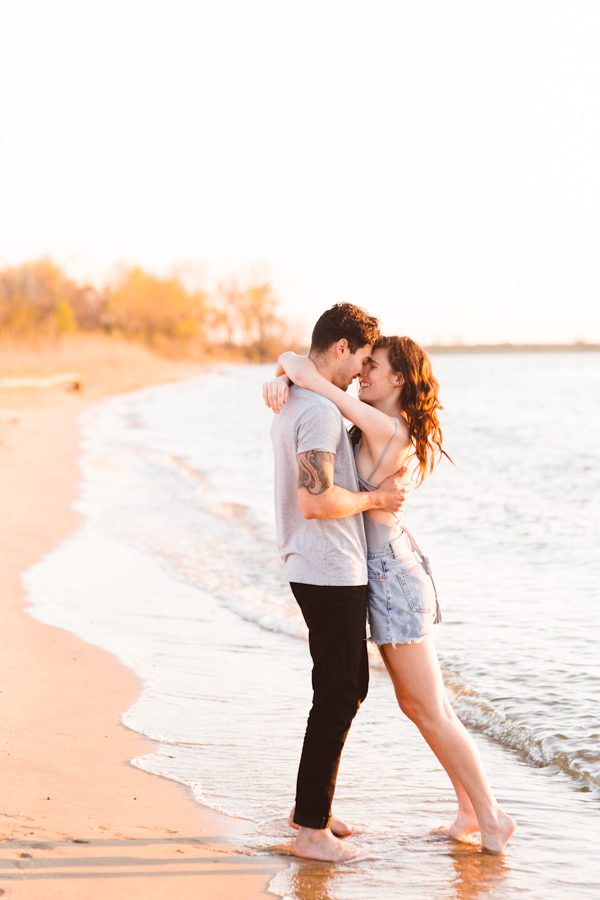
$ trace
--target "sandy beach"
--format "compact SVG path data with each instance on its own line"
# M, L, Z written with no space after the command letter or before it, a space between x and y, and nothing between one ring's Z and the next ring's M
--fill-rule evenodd
M120 716L139 694L139 680L114 657L63 630L40 623L29 616L20 574L78 527L78 516L71 507L77 493L78 416L86 404L108 395L197 374L200 366L163 360L139 347L92 340L35 352L0 349L0 376L45 375L74 370L82 374L83 390L15 388L0 390L0 497L4 524L0 546L0 615L1 655L0 704L2 723L0 783L1 895L9 897L55 898L252 897L265 896L268 879L282 866L275 857L249 855L240 844L234 821L199 806L182 785L135 769L128 760L151 750L151 742L120 725Z

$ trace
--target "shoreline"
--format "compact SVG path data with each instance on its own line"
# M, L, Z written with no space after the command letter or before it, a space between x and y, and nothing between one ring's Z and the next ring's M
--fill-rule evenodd
M6 896L55 898L176 896L180 898L264 897L269 879L286 864L271 857L252 857L243 846L244 825L198 804L184 785L136 769L129 760L151 751L155 743L121 724L121 716L139 694L141 681L113 655L79 639L66 630L41 623L30 614L20 575L78 527L81 517L72 509L80 476L77 465L79 442L78 415L90 402L138 388L200 374L206 367L148 359L141 367L137 358L127 369L90 386L85 395L58 390L0 393L0 494L9 525L0 541L0 631L2 639L0 706L3 718L0 830L4 864L0 884ZM146 362L154 367L149 378Z

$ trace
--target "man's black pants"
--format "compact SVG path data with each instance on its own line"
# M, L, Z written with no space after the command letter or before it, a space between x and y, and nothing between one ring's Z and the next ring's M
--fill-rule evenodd
M327 828L331 815L331 807L342 749L353 718L367 693L369 678L366 635L367 586L317 586L293 582L290 586L309 629L309 644L312 661L313 704L309 715L298 773L294 820L298 825L318 829Z

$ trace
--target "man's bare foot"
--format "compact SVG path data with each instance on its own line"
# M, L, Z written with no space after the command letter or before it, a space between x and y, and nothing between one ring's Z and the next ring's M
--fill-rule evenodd
M344 862L353 859L359 855L359 850L344 843L332 834L331 829L315 829L300 827L293 846L293 852L298 857L323 861Z
M329 828L333 835L339 838L345 838L353 835L356 831L356 827L345 823L344 821L332 815ZM293 807L288 818L288 823L291 828L297 830L301 827L294 822L294 818L295 807Z
M503 853L506 846L516 829L516 822L512 817L500 810L499 809L495 820L489 827L481 828L482 849L492 853Z
M469 842L468 837L474 833L479 832L480 828L477 818L474 811L467 811L459 810L454 821L449 827L440 829L440 831L452 839L461 842Z

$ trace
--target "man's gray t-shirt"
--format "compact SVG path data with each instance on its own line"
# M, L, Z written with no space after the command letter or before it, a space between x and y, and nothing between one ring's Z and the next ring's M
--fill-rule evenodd
M332 520L306 519L301 513L297 499L298 481L298 454L312 450L320 450L335 454L334 484L354 492L359 489L351 443L340 412L332 402L312 392L292 385L289 400L274 419L271 431L275 464L275 505L277 538L287 581L308 584L334 586L367 585L366 544L362 514Z

